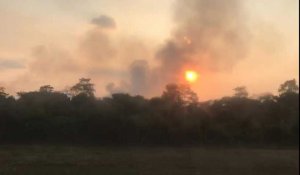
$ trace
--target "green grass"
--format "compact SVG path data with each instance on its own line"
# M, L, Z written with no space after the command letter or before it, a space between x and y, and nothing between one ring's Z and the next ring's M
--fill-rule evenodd
M295 175L299 174L299 169L298 165L299 161L299 151L295 149L240 149L194 148L186 148L163 147L159 148L139 147L114 148L100 147L93 147L89 146L85 147L63 146L6 146L0 146L0 175L89 175L93 174L100 175Z

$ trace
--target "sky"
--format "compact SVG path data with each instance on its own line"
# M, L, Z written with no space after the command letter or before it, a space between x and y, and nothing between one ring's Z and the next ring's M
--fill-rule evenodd
M5 87L7 92L14 94L20 91L29 91L36 90L43 85L50 84L57 90L64 91L73 85L82 77L90 77L95 85L97 96L106 96L112 93L121 92L144 95L148 97L160 95L167 83L183 83L184 71L192 69L198 72L200 78L190 86L198 95L200 100L214 99L234 94L232 89L238 86L246 86L250 94L254 96L266 93L276 93L280 84L289 79L299 80L299 0L230 0L226 1L216 0L163 0L159 1L149 0L45 0L41 1L31 0L0 0L0 86Z

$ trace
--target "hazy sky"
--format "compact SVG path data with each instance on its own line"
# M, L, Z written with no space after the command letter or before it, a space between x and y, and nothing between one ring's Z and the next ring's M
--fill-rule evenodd
M199 72L200 76L198 81L192 85L193 90L198 93L200 100L210 99L232 94L232 89L237 86L246 86L251 94L255 95L269 92L276 93L280 84L286 80L296 78L298 83L299 75L299 0L245 0L241 1L235 0L223 1L219 0L138 0L22 0L0 0L0 86L4 86L12 94L19 91L37 90L41 85L50 84L58 90L63 90L73 85L82 77L90 77L96 85L97 96L103 96L113 92L127 92L149 96L160 95L164 85L171 82L181 82L182 69L194 69ZM181 43L187 40L193 43L186 46Z

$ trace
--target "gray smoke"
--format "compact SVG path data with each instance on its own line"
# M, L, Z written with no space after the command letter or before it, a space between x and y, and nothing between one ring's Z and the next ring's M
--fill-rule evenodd
M148 90L149 83L148 79L149 81L148 75L149 77L149 69L147 61L143 60L137 60L133 62L130 67L130 76L131 88L131 92L134 94L145 94Z
M117 53L117 51L115 47L112 42L110 35L106 32L101 30L94 29L86 33L85 37L80 43L79 47L80 53L82 53L86 58L86 59L94 61L94 64L96 64L103 61L107 61L109 59L113 59Z
M130 80L127 82L122 81L118 84L113 83L109 83L106 87L106 89L110 94L119 93L129 93L133 95L139 95L143 94L144 95L148 93L150 83L149 80L149 72L150 74L148 63L146 60L135 60L130 66L128 70L129 72Z
M131 64L130 69L131 78L129 83L132 91L138 94L157 95L156 92L161 92L165 85L169 83L176 83L178 80L178 75L183 68L191 65L194 69L210 71L225 71L229 70L240 60L246 56L250 35L246 22L245 10L241 0L177 0L175 6L174 21L176 26L171 36L161 48L156 52L155 56L160 64L158 67L150 69L145 61L138 61Z
M92 19L91 23L100 27L105 28L112 29L116 28L116 24L114 19L111 17L106 15L102 15L96 18Z
M110 94L121 93L128 93L128 85L124 82L119 82L121 83L117 85L114 83L110 83L106 85L106 91L110 93Z
M25 68L25 65L19 61L14 59L8 58L0 58L0 70L16 69L21 69Z
M184 66L188 64L198 66L200 69L205 68L206 70L217 71L227 70L231 69L237 61L245 57L247 50L247 45L249 38L249 33L245 21L246 18L244 12L242 1L238 0L177 0L175 11L174 19L177 26L172 36L168 41L157 53L157 57L161 64L161 69L165 72L163 75L173 74L178 71ZM167 81L175 81L175 79Z

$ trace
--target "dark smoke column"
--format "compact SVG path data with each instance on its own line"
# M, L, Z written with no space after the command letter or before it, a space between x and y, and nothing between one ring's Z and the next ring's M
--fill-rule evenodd
M177 0L175 8L174 21L177 26L172 36L162 48L156 53L157 59L162 63L159 69L160 75L165 76L161 83L172 82L176 82L176 76L173 76L186 65L192 65L196 66L200 69L204 69L212 71L217 71L228 70L232 68L238 60L244 58L247 52L247 47L249 39L249 32L246 26L246 22L245 11L241 0Z

